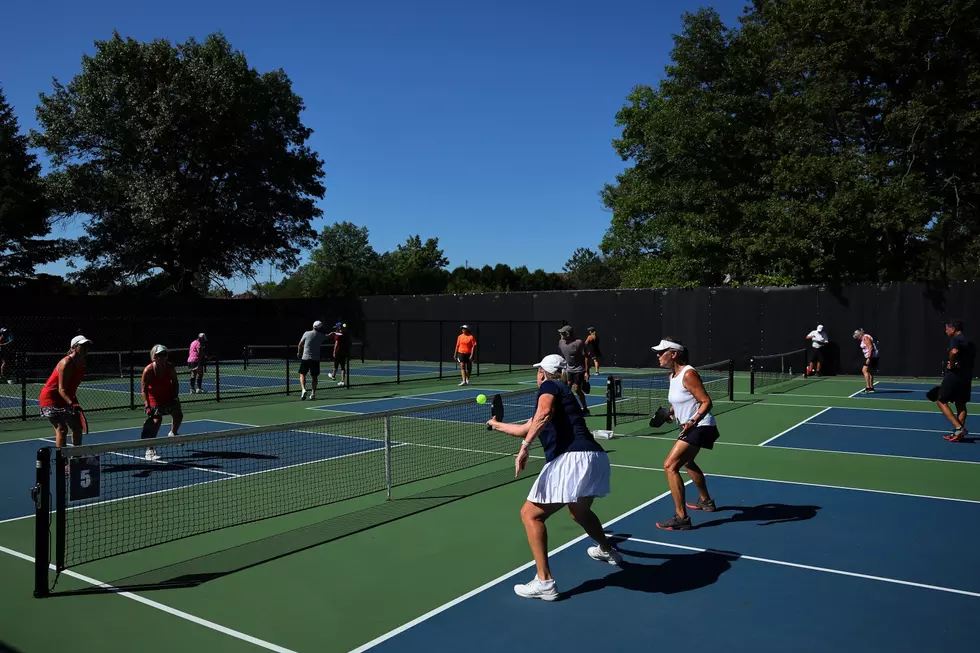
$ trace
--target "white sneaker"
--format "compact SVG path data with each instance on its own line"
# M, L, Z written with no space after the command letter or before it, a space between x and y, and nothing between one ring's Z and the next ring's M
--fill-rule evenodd
M307 399L306 398L307 391L305 389L303 390L302 390L300 399L303 400Z
M168 437L176 437L176 434L171 430L168 434L167 438Z
M340 382L339 380L337 384L338 386L342 386L344 385L344 381L342 380Z
M332 379L330 380L334 379L334 374L332 373L328 373L328 378Z
M620 566L622 562L622 557L620 553L614 549L607 552L603 551L598 545L590 547L587 551L590 557L598 561L606 562L612 565Z
M460 387L464 386L466 383L467 382L463 381L458 384L459 388Z
M311 391L309 397L310 400L314 400L315 398L315 393Z
M160 460L161 456L155 452L155 448L149 447L146 451L145 458L149 461L155 461Z
M547 601L555 601L560 597L554 580L548 581L542 581L535 576L531 582L523 585L519 584L514 586L514 590L517 595L526 598L538 598Z

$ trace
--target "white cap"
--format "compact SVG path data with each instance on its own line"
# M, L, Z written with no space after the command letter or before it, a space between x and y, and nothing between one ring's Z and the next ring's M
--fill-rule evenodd
M657 346L651 347L651 350L661 352L670 349L678 351L684 351L684 346L678 343L665 340L661 340Z
M321 321L318 320L313 323L313 327L314 329L318 329L322 328L323 325Z
M471 328L466 324L462 324L464 325L461 325L460 329L464 329L468 330Z
M74 337L71 341L71 347L73 348L79 345L92 343L93 342L82 335L79 335Z
M166 353L168 352L167 348L161 344L156 344L151 350L151 356L156 356L157 354Z
M541 362L533 365L533 367L539 367L550 373L554 373L566 367L566 361L561 355L555 354L551 354L544 357Z
M199 333L198 338L202 339L206 339L206 334L202 332L203 333Z
M824 329L824 325L820 324L822 325L817 325L816 329L818 332L822 332Z

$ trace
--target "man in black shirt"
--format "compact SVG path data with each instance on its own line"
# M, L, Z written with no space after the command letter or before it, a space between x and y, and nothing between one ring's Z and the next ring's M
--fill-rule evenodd
M940 409L954 427L953 433L943 437L952 443L962 441L967 434L965 427L967 416L967 404L971 398L971 387L974 370L976 352L974 343L963 333L963 322L958 319L952 319L945 326L945 333L949 337L948 356L944 377L935 395L935 399ZM950 401L956 406L956 415L949 407Z
M344 380L346 376L351 349L351 339L345 324L339 322L334 325L334 328L330 335L334 337L333 357L334 361L334 372L327 375L334 380L339 371L341 375L341 379L337 385L344 385Z

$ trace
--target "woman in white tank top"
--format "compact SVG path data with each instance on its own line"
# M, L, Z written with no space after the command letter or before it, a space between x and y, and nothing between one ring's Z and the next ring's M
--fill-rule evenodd
M676 420L680 425L680 435L664 463L668 483L675 505L675 515L666 521L657 523L658 528L666 530L687 530L691 528L691 521L686 508L711 512L715 511L715 504L708 491L704 474L694 461L701 448L711 449L719 434L714 417L711 413L712 401L705 389L699 374L688 362L688 352L684 345L669 337L664 337L658 346L651 348L657 354L661 368L670 370L669 385L670 421ZM686 505L684 483L679 470L686 466L688 474L697 488L700 496L696 503Z

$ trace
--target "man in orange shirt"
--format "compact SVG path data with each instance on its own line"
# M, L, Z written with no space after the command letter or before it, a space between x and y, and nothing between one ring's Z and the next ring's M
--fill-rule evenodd
M462 381L459 386L469 385L469 378L472 372L472 362L475 357L475 352L477 344L476 338L471 334L468 325L461 325L461 333L457 338L454 354L454 359L458 362L461 371Z

